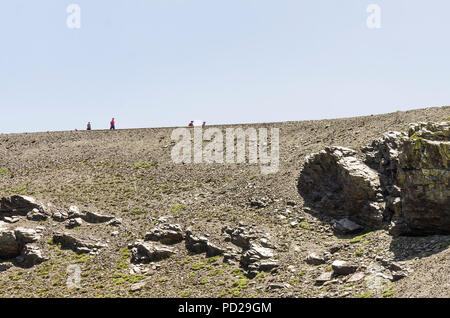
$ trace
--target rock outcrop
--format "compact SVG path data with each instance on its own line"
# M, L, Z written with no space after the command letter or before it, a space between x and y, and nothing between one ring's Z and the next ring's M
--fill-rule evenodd
M42 220L47 218L46 214L45 207L38 201L31 197L19 195L14 195L10 197L5 197L0 200L0 219L10 218L16 216L27 216L31 220Z
M134 243L129 245L128 247L131 251L132 255L131 260L132 263L148 263L162 260L168 258L177 253L172 249L154 242L147 242L137 241Z
M42 237L36 230L19 227L15 229L11 229L0 227L0 259L14 259L15 263L22 267L30 267L47 260L48 258L43 255L39 247L35 243Z
M98 250L107 246L106 244L95 242L88 240L80 239L70 234L71 233L57 233L53 235L53 242L56 244L60 244L62 248L70 249L79 254L86 253L94 253L98 251Z
M304 167L299 180L299 189L305 200L320 208L325 213L332 216L340 218L348 217L350 219L371 226L381 226L383 220L384 204L379 178L377 172L366 165L356 157L356 152L351 149L340 147L328 147L319 153L308 156L305 161Z
M179 243L183 240L183 235L182 230L180 225L176 224L168 224L164 223L154 228L147 233L146 232L145 240L150 241L157 241L167 245L171 245Z
M298 188L307 203L319 209L321 213L339 218L345 217L361 225L375 227L389 227L393 235L413 235L446 234L450 233L450 190L449 185L450 123L442 123L427 123L411 124L408 133L389 132L362 149L362 159L358 158L356 151L340 147L328 147L320 152L307 157L299 179Z

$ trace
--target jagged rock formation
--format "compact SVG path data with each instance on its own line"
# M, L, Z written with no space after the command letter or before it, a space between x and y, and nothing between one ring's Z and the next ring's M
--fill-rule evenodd
M10 197L5 197L0 200L0 219L3 219L7 217L21 216L25 216L30 215L30 219L33 219L32 215L45 215L46 212L44 206L33 198L25 196L19 195L15 195Z
M154 228L147 233L146 232L145 241L158 241L164 244L170 245L178 243L183 240L183 235L181 227L179 224L164 224L164 223Z
M38 246L32 243L36 242L42 237L36 230L19 227L15 229L10 229L0 226L0 260L14 259L17 264L23 267L30 267L40 263L48 259L42 253Z
M86 253L96 253L100 249L107 246L106 244L95 242L88 240L78 238L74 236L69 233L57 233L53 235L53 242L56 244L60 244L62 248L70 249L79 254Z
M129 245L128 247L131 251L132 255L131 262L134 263L149 263L155 261L159 261L169 257L177 252L172 249L153 242L149 242L145 243L141 241L137 241L134 243Z
M299 190L307 203L316 207L324 214L339 218L346 217L365 226L380 227L384 225L389 226L392 234L401 234L416 235L450 233L450 200L449 179L450 174L448 166L450 149L450 137L449 122L442 123L427 123L411 124L408 133L392 132L387 133L381 138L373 141L371 145L362 149L364 156L363 160L358 159L356 151L340 147L327 147L322 151L307 157L299 179Z
M385 137L364 150L371 154L368 158L368 163L374 166L373 153L377 154L379 164L377 168L384 184L386 206L392 220L391 232L395 234L431 234L450 233L450 193L449 186L450 174L449 167L450 145L450 127L448 123L422 123L410 125L408 134L398 134Z

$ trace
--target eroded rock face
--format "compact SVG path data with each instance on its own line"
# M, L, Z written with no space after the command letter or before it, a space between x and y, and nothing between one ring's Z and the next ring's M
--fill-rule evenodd
M36 242L42 237L36 230L19 227L13 230L0 227L0 259L14 259L19 266L26 267L30 267L47 260L48 258L44 256L38 246L34 244L30 244Z
M304 196L306 202L319 208L322 213L333 216L345 216L361 225L380 227L388 225L393 235L413 235L446 234L450 233L450 190L449 186L450 122L441 123L425 123L411 124L408 133L389 132L362 149L364 156L362 160L356 159L356 152L350 149L335 147L329 147L319 153L307 157L298 185L300 193Z
M149 263L155 261L159 261L168 258L177 253L172 249L154 242L147 242L145 243L141 241L137 241L127 247L131 250L132 255L131 262L134 263Z
M186 249L192 253L198 254L201 253L206 253L206 257L211 257L221 255L226 251L224 249L212 243L205 237L201 236L197 236L193 234L191 229L186 229L185 242Z
M80 211L80 209L76 206L70 206L68 214L68 218L72 219L76 219L78 218L88 223L93 223L93 224L109 222L115 219L114 216L104 215L101 214L96 212L86 211Z
M0 259L8 259L16 257L20 255L21 249L21 244L16 238L15 234L13 230L0 230Z
M449 163L450 153L450 123L430 124L421 123L410 126L408 137L404 137L403 145L399 157L399 167L396 181L401 190L401 209L394 216L393 220L395 225L393 230L401 233L412 234L450 234L450 189L449 185L450 177Z
M70 249L79 254L86 253L95 252L99 249L108 246L105 244L99 243L77 238L69 233L57 233L53 235L53 242L57 244L61 244L61 247Z
M31 267L41 263L48 260L48 257L44 256L38 246L34 244L28 244L23 247L23 248L20 255L16 258L16 260L21 266L26 267Z
M299 180L299 190L307 202L318 207L327 214L337 217L346 217L370 226L381 226L383 220L384 204L378 173L366 165L356 157L356 152L351 149L340 147L327 147L322 151L307 157Z

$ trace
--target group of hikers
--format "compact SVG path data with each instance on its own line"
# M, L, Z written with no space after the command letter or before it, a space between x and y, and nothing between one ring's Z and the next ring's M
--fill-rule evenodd
M194 121L190 121L189 125L187 126L190 127L194 127ZM202 127L204 128L206 126L206 122L204 121L203 120Z
M110 123L110 130L115 130L115 118L112 118L111 122ZM87 125L87 129L85 130L92 130L92 127L91 122L88 122ZM190 121L188 127L194 127L194 121ZM206 122L204 121L203 120L202 127L204 127L206 126Z
M115 130L115 120L113 117L110 123L110 130ZM87 125L87 130L92 130L92 127L91 122L88 122Z

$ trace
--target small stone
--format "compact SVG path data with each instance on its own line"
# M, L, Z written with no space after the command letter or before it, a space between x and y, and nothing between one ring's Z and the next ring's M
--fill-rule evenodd
M13 217L6 217L2 218L5 219L3 220L9 223L15 223L19 221L20 219L20 218L16 216L11 216Z
M40 209L34 208L32 211L27 214L27 219L33 221L43 221L47 220L47 215L39 210Z
M363 227L347 218L346 218L339 220L335 223L334 223L333 227L335 230L344 234L348 234L357 232L362 230L364 228Z
M73 228L80 226L84 223L83 222L81 218L75 218L68 220L66 224L66 228L70 229Z
M404 278L408 276L406 272L402 271L395 271L391 272L392 274L392 281L394 281L394 282Z
M362 272L356 272L358 273L354 273L347 281L347 283L356 282L363 280L365 278L365 274Z
M321 274L317 279L316 277L316 284L320 285L325 283L331 280L333 276L333 272L329 271L331 272L325 272Z
M338 260L337 260L333 262L331 266L335 274L340 275L348 275L355 272L357 268L357 266L350 263L346 261Z
M314 252L308 254L305 260L306 262L307 263L311 265L320 265L325 263L325 260L323 255L320 255Z
M139 282L141 283L136 283L132 285L131 284L130 291L132 292L136 292L142 290L147 284L147 282Z

